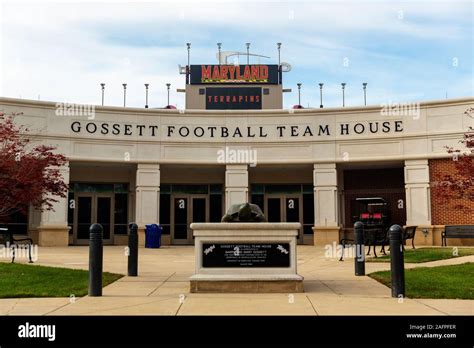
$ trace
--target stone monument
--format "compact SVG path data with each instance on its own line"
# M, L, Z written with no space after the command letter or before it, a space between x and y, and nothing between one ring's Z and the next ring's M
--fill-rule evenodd
M286 293L303 292L303 277L297 274L296 238L301 227L300 223L268 223L260 208L254 204L244 203L231 206L221 223L191 223L195 240L195 273L190 279L191 292L281 292Z

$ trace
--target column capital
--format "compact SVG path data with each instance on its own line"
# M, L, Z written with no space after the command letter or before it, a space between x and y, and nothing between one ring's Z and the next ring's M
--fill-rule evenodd
M229 170L243 170L247 171L248 169L248 164L226 164L226 171Z
M142 170L160 170L160 164L151 163L138 163L137 165L137 169Z
M404 160L405 166L421 166L430 164L428 159L414 159L412 160Z
M334 162L330 162L326 163L314 163L313 166L314 170L321 170L336 169L336 163Z
M430 180L429 175L429 167L428 160L406 160L405 163L404 172L405 180L405 184L424 184L429 185Z
M323 163L321 164L314 164L313 177L314 184L315 188L318 187L325 187L330 186L337 187L337 171L335 163Z
M141 164L137 164L136 177L136 187L139 188L145 187L152 188L156 188L159 192L160 182L160 164Z

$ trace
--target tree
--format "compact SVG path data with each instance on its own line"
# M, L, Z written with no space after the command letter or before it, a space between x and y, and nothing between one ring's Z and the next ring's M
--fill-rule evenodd
M445 204L454 204L453 208L467 213L471 213L474 200L474 129L471 125L463 135L463 139L459 141L466 149L456 149L446 146L446 150L452 157L454 165L454 173L439 175L434 183L433 188L439 200ZM474 108L470 107L463 113L469 117L474 118Z
M26 214L30 205L41 211L53 210L54 203L59 202L57 198L66 197L68 188L64 181L59 169L67 161L65 155L52 153L56 147L43 145L32 146L28 137L28 128L14 123L15 116L20 114L6 115L0 112L0 220L6 220L11 215L18 212Z

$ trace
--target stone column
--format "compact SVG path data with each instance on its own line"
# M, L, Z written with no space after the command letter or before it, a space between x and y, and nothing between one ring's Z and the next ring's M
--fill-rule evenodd
M315 227L313 227L314 235L314 244L320 246L339 242L339 232L340 228L339 224L338 201L337 171L335 163L324 163L320 164L314 164L313 176L314 186Z
M240 203L244 203L248 202L248 164L240 164L238 165L226 165L225 182L225 194L226 198L225 203L225 210L227 211L231 205Z
M419 244L432 245L434 240L433 231L433 227L431 223L430 181L429 174L428 159L420 160L406 160L404 171L406 198L407 226L418 225L416 239Z
M34 242L41 246L68 246L69 242L69 230L67 218L68 212L68 204L67 191L66 193L66 197L62 198L58 197L53 197L59 201L53 204L53 210L41 212L37 211L37 215L39 218L39 224L33 224L37 226L29 231ZM69 184L70 171L69 162L59 169L65 183ZM31 218L34 214L30 214Z
M145 245L145 225L148 224L159 223L160 182L160 164L137 164L136 181L136 193L135 220L138 226L139 242L140 247Z

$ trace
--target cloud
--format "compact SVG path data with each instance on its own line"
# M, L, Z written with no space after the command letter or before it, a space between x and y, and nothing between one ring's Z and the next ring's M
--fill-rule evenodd
M348 102L361 104L361 82L369 82L369 100L379 103L389 98L396 100L406 98L439 99L448 91L450 97L472 95L472 88L465 88L472 80L472 9L469 1L318 1L227 1L177 1L150 1L137 3L125 1L38 2L4 1L1 8L2 70L1 81L2 95L35 99L41 94L41 99L88 103L100 103L100 82L106 83L106 105L123 105L123 83L127 83L127 106L144 106L144 83L150 83L150 105L163 107L166 103L166 82L172 83L171 102L184 107L184 95L175 90L184 87L184 76L178 74L178 64L185 65L187 55L185 43L192 42L191 59L193 63L215 63L216 42L223 42L224 50L244 50L244 42L252 42L251 51L272 57L274 63L277 55L275 43L282 42L282 60L292 63L294 70L284 75L285 87L295 86L296 82L303 82L303 96L313 104L319 104L318 82L324 82L327 104L340 105L340 82L348 82ZM297 94L285 95L285 105L296 104ZM460 65L453 68L452 61L456 56ZM347 57L349 66L343 65Z

